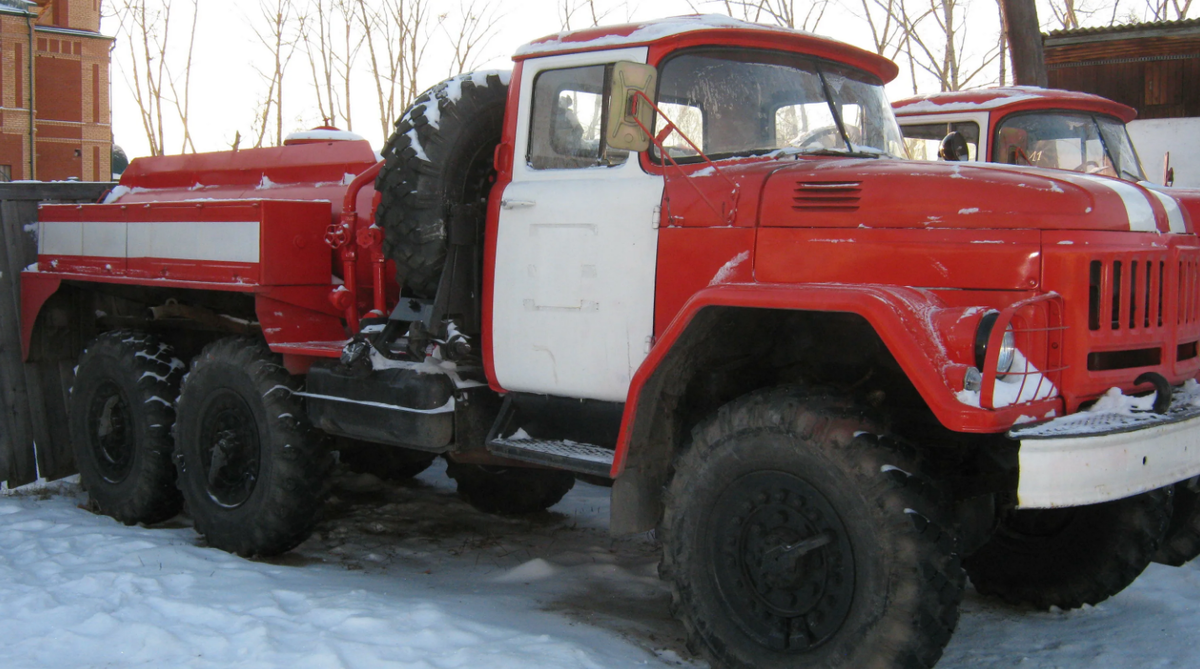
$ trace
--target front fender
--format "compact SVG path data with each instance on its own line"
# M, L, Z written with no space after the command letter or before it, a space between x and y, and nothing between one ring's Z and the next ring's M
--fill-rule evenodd
M646 390L676 343L704 309L724 307L856 314L864 318L873 328L937 418L946 428L960 432L993 433L1006 431L1022 413L1060 409L1059 398L989 410L961 403L946 378L946 371L956 366L946 354L941 335L933 325L933 313L947 306L931 291L890 285L804 284L730 284L705 289L692 296L672 321L637 371L630 386L611 474L615 479L622 473L631 447L646 440L658 398Z

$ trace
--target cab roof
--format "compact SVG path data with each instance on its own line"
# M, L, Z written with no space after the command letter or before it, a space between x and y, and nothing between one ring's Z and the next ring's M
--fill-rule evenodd
M1135 119L1137 115L1136 110L1123 104L1098 96L1081 92L1026 86L1011 86L948 92L912 97L892 103L895 113L899 117L941 113L1001 110L1010 111L1048 109L1093 111L1116 117L1127 123Z
M677 44L681 46L705 45L760 46L765 38L772 48L808 54L852 65L875 75L886 83L897 77L898 68L892 61L873 53L832 39L801 31L747 22L721 15L696 14L635 23L600 27L554 34L532 41L519 48L513 60L520 61L528 58L627 47Z

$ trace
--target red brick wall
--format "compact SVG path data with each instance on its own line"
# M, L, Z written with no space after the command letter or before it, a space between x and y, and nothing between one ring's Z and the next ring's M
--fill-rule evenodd
M52 120L76 122L83 122L82 97L82 71L80 61L38 56L35 65L36 89L36 107L39 120Z
M37 163L38 179L44 181L64 180L70 177L82 178L82 152L78 143L56 143L49 141L37 141Z
M12 169L12 179L17 180L27 179L26 171L28 166L23 159L25 137L20 135L0 134L0 164L10 165Z

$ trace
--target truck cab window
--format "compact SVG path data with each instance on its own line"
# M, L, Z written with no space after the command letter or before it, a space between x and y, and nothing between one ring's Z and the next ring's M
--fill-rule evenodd
M997 129L993 159L995 162L1067 170L1139 181L1145 178L1124 126L1117 120L1092 114L1053 111L1042 113L1028 113L1016 114L1005 119Z
M967 141L969 160L973 161L977 160L980 129L977 123L970 121L901 125L910 159L934 161L939 160L939 151L943 139L951 132L957 132Z
M769 51L716 49L690 51L665 61L660 71L658 97L660 108L709 156L719 158L775 152L809 153L830 151L900 156L905 154L898 125L884 94L882 81L862 71L804 56ZM665 144L669 155L684 160L691 155L690 147L672 136ZM703 130L693 136L691 127ZM660 129L664 122L660 119L655 122Z
M534 169L575 169L599 166L612 166L624 163L628 152L607 150L602 141L606 66L598 65L547 71L538 74L534 84L529 149L527 158L529 166Z

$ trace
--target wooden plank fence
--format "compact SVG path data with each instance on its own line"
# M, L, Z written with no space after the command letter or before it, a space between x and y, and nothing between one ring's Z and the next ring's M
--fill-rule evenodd
M66 425L66 406L74 365L71 361L26 362L22 359L20 333L20 272L37 261L37 205L51 202L94 202L116 184L106 183L58 182L54 183L0 183L0 241L3 245L0 255L0 480L13 487L34 481L40 476L47 479L61 478L75 472Z

